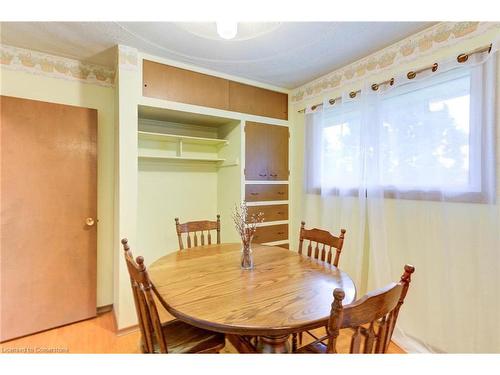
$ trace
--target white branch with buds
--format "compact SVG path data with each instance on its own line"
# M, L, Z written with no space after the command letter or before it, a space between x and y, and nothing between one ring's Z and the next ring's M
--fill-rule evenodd
M249 216L246 201L242 201L240 205L235 204L234 210L232 216L235 226L235 227L239 234L244 245L249 245L255 233L258 224L263 222L264 218L264 214L261 212Z

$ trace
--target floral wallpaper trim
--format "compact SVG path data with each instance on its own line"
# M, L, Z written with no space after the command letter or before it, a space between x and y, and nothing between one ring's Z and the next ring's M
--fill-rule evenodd
M293 90L290 96L292 102L298 102L320 94L325 91L331 90L344 84L359 80L368 73L381 72L388 69L392 66L412 59L416 56L426 55L444 46L448 46L480 34L492 28L500 28L500 23L496 22L443 22L429 28L411 36L355 62L336 70Z
M138 68L139 63L138 50L134 48L123 45L118 45L118 61L120 69L135 70Z
M102 66L85 63L77 60L66 58L21 48L0 44L0 67L5 69L25 71L34 74L38 74L50 77L77 81L109 87L114 86L115 70L111 68Z

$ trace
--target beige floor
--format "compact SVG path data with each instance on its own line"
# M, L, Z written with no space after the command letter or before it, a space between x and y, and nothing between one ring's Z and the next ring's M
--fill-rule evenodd
M13 350L18 350L30 352L41 352L45 353L52 352L85 353L140 353L138 343L140 335L139 330L120 335L115 333L113 312L108 312L102 314L95 318L35 334L6 342L0 344L0 353L12 353ZM395 344L391 342L388 353L404 353L404 351ZM226 346L222 353L238 353L230 343L226 341ZM347 337L340 341L341 352L347 351L349 344ZM308 342L308 336L305 334L304 343Z

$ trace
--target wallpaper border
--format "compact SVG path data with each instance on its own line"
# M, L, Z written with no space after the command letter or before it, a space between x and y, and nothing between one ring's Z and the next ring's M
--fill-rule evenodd
M113 68L86 63L80 61L31 50L7 45L0 44L0 67L5 69L21 71L56 78L93 84L108 87L114 87L115 71Z
M380 73L395 65L412 59L416 56L422 56L431 53L444 46L449 46L461 41L471 38L493 28L500 28L500 23L496 22L442 22L398 42L341 68L327 74L292 90L290 97L291 103L297 103L320 94L326 91L334 89L342 85L354 82L362 78L369 73Z

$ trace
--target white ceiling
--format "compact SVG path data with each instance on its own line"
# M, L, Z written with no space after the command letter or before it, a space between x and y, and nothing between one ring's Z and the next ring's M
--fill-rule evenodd
M294 88L409 36L435 24L430 22L321 22L239 23L239 35L234 40L223 40L215 35L215 23L137 22L1 22L1 43L26 48L112 67L115 60L113 46L122 44L136 48L142 52L285 88Z

